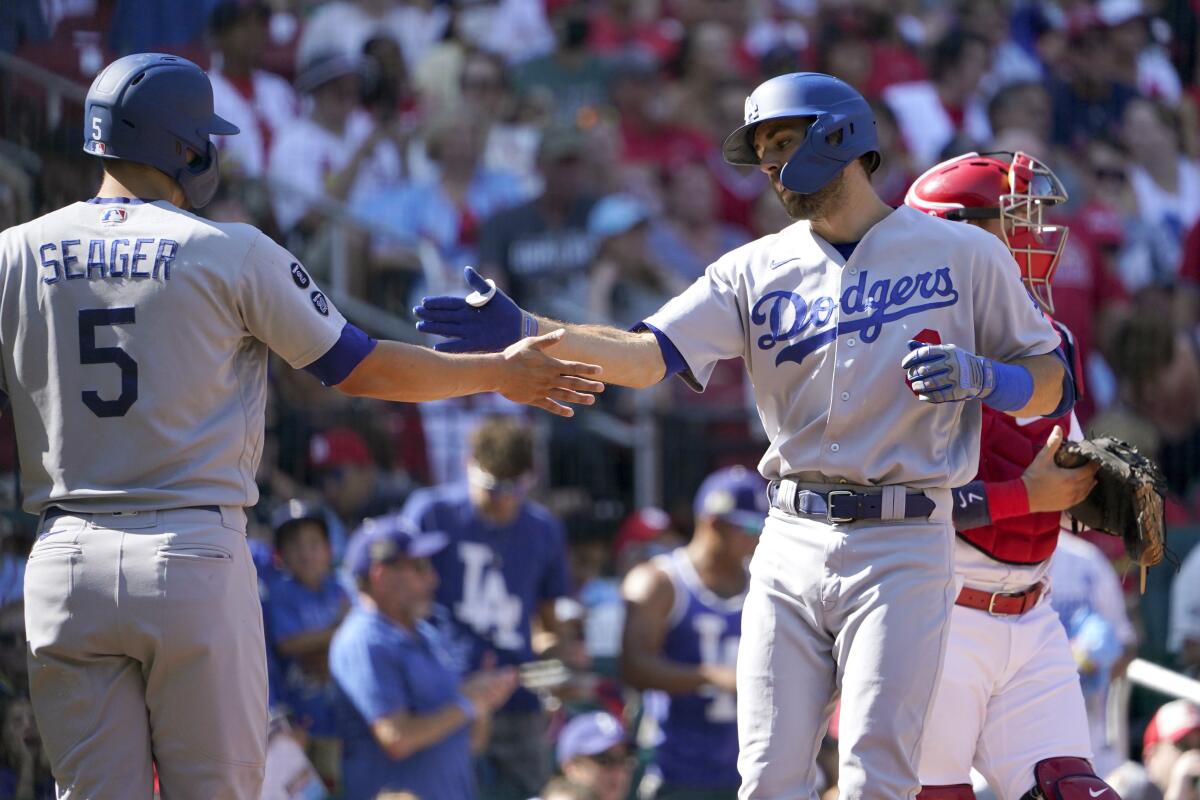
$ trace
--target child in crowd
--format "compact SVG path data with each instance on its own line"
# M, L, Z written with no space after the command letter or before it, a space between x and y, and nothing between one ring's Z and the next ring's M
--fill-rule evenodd
M331 690L328 663L329 644L335 630L350 607L350 595L334 573L328 526L322 508L293 500L278 509L273 520L275 548L283 568L270 580L267 624L271 644L281 663L283 687L277 695L291 710L299 725L309 736L309 754L323 779L332 785L337 783L338 748L330 694Z

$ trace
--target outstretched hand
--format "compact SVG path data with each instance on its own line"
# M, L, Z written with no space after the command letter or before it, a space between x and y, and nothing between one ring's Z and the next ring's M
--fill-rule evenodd
M602 371L599 366L554 358L543 351L561 340L567 331L560 329L540 336L524 338L504 349L500 383L496 390L509 400L535 406L560 416L573 417L573 409L566 404L592 405L595 400L594 394L604 391L604 383L590 379L598 377Z
M1064 468L1057 465L1054 458L1064 439L1063 427L1056 425L1045 444L1021 476L1026 488L1030 513L1062 511L1072 508L1086 498L1096 484L1095 476L1100 465L1094 461L1075 468Z
M464 279L473 292L465 297L447 295L427 297L413 311L419 321L416 327L420 332L445 337L449 340L436 343L434 347L437 351L454 353L473 352L500 352L523 337L536 335L538 327L536 320L521 308L492 282L468 265L464 270Z

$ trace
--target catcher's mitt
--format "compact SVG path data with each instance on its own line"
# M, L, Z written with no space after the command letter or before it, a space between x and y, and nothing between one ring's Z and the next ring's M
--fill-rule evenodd
M1097 484L1083 501L1068 511L1078 523L1089 528L1122 537L1128 557L1143 568L1158 564L1164 558L1165 546L1164 511L1165 479L1158 467L1129 444L1111 436L1078 442L1064 441L1055 456L1055 463L1064 468L1076 468L1090 461L1100 464L1096 476Z

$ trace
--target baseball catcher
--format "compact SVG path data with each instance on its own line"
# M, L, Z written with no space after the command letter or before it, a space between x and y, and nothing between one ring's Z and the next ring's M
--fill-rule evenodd
M1118 496L1133 506L1128 479L1118 484L1115 455L1111 467L1082 454L1098 449L1094 443L1063 441L1082 436L1073 413L1053 418L1011 417L985 407L977 478L954 490L955 572L960 589L952 615L949 644L922 745L919 773L923 786L917 800L972 800L970 769L976 767L1000 800L1036 800L1042 798L1118 800L1115 792L1095 774L1085 705L1071 649L1058 616L1046 600L1050 559L1058 543L1062 511L1088 505L1092 497L1106 497L1104 517L1125 513ZM1066 243L1067 230L1043 220L1044 209L1066 201L1066 192L1052 171L1035 158L1019 153L968 154L935 166L913 184L905 203L935 216L984 228L1006 243L1030 295L1048 316L1054 309L1050 280ZM1072 334L1056 321L1064 356L1078 374Z

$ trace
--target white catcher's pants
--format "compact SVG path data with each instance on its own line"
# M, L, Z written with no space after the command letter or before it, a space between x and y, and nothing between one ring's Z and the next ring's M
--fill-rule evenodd
M931 717L926 730L919 773L925 785L969 784L972 765L983 775L1000 800L1017 800L1034 785L1033 767L1041 760L1056 756L1091 758L1088 723L1076 667L1064 629L1045 595L1038 605L1022 616L993 616L984 611L956 606L952 612L950 641Z

